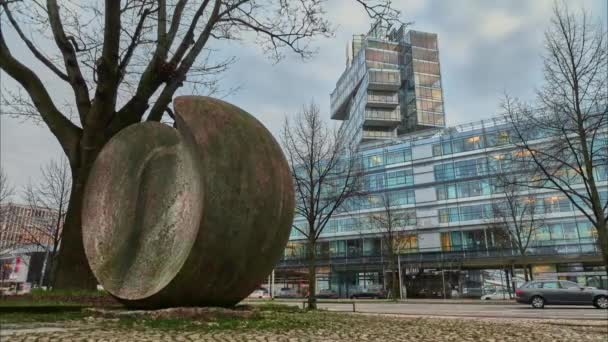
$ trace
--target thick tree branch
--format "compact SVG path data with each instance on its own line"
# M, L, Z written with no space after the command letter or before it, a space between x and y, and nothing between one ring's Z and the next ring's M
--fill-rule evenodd
M7 3L3 1L2 5L8 18L16 32L17 32L19 36L26 45L33 55L46 66L61 79L69 82L69 77L52 62L47 58L38 50L30 39L28 39L13 16L11 11Z
M78 64L78 61L74 47L70 42L65 33L59 11L59 7L56 0L47 0L47 8L49 20L55 41L63 57L66 70L69 78L69 82L74 92L77 107L81 122L84 124L86 116L89 112L91 103L89 96L89 90Z
M80 128L75 125L58 110L41 81L35 73L17 60L12 56L6 44L1 28L0 29L0 68L23 86L30 96L34 105L38 110L43 120L58 140L69 159L73 158L78 148L78 144L82 131Z

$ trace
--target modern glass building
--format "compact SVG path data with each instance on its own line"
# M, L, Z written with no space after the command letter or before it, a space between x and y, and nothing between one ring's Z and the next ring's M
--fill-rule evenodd
M347 59L346 68L331 95L331 119L343 120L342 128L354 144L367 141L392 139L402 134L435 127L445 127L437 35L418 31L406 31L403 27L389 32L375 24L367 35L355 35Z
M497 226L494 206L504 200L505 193L496 178L498 174L522 171L513 168L512 162L521 152L510 143L512 135L509 124L497 118L445 128L436 34L396 29L383 39L373 28L368 35L355 37L352 45L353 57L331 96L331 117L343 121L343 127L358 146L358 156L364 171L363 182L366 195L352 200L347 204L348 211L335 215L324 230L317 248L317 290L330 289L343 297L385 286L388 264L381 236L371 221L371 215L385 210L382 197L389 196L392 211L405 217L398 228L404 247L400 252L401 273L409 296L480 296L487 277L497 278L495 270L515 269L515 272L497 272L501 276L517 278L522 265L531 265L534 277L568 279L584 285L608 288L608 281L597 245L595 228L562 194L545 190L521 189L522 199L533 197L543 221L542 227L535 230L525 257L516 250L510 236ZM305 238L294 229L282 260L275 270L279 284L306 292ZM603 201L608 201L608 168L595 170ZM608 148L608 133L599 148ZM295 225L307 224L296 217ZM540 131L537 139L544 139Z

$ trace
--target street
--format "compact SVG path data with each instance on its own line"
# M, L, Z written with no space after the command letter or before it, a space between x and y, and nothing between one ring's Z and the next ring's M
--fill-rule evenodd
M575 320L608 320L608 310L601 310L591 306L547 306L543 309L533 309L528 305L519 305L511 303L503 304L462 304L454 303L450 304L436 303L387 303L356 301L356 312L364 313L393 314L408 316L426 317L430 316L445 317L494 318L523 319L552 319ZM336 302L330 303L319 302L318 307L332 311L352 312L352 306L351 302L340 303ZM278 302L290 305L297 305L295 301Z

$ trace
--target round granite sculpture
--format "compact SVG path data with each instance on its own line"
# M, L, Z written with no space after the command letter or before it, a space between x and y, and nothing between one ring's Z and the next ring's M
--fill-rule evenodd
M217 99L190 96L176 98L174 102L177 130L158 123L142 123L129 126L111 139L102 150L93 166L86 188L83 211L83 236L86 255L94 275L105 289L128 306L136 308L154 308L184 306L232 306L249 294L270 272L282 253L288 238L294 213L294 193L289 167L279 146L270 133L252 116L239 108Z

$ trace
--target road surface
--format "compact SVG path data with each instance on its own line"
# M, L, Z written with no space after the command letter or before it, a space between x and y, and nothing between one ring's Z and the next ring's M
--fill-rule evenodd
M460 304L454 303L450 304L438 303L396 303L366 302L361 300L356 302L356 312L366 313L391 314L425 317L430 316L445 317L493 318L524 319L552 319L575 320L604 320L608 323L608 310L597 309L592 306L554 306L548 305L543 309L532 309L529 305L499 304ZM333 311L339 311L352 312L352 303L323 303L319 302L318 307ZM298 305L293 300L283 304ZM303 303L299 302L300 308Z

